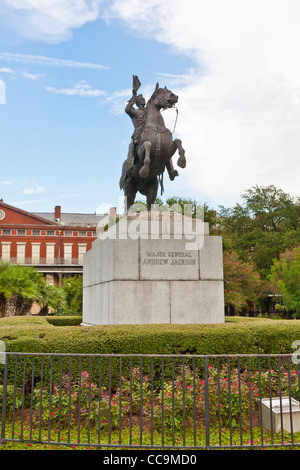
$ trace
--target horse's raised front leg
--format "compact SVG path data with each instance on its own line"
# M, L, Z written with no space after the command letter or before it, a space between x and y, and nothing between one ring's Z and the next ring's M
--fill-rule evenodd
M141 178L147 178L149 174L150 161L151 142L147 141L143 143L143 145L140 152L139 150L139 156L143 161L143 167L140 169L139 174ZM141 157L144 156L144 158Z
M172 157L175 153L177 149L179 153L179 159L178 157L177 165L181 168L185 168L186 166L185 150L183 149L182 145L182 141L179 139L174 139L171 144L169 150L171 157Z
M166 164L166 168L168 172L170 180L172 181L179 175L177 170L175 170L173 165L172 158Z
M185 150L183 149L182 145L182 141L179 139L175 139L174 142L177 148L179 153L179 157L177 161L177 165L181 168L185 168L186 166Z

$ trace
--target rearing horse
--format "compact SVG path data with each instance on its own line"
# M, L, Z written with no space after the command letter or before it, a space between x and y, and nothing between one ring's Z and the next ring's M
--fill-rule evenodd
M180 168L185 168L186 164L185 154L181 140L177 139L173 140L172 133L166 128L164 120L161 114L162 109L172 108L178 102L178 96L174 94L166 88L159 88L158 82L155 90L147 103L146 110L146 118L143 126L143 130L136 148L135 157L135 162L133 168L126 174L126 168L123 164L122 176L120 182L120 187L124 189L124 192L127 199L127 212L134 203L136 193L139 192L147 197L147 209L151 211L151 206L156 200L158 188L158 178L164 171L166 167L170 170L172 163L171 159L177 149L179 153L177 164ZM171 169L175 177L178 173L173 169Z

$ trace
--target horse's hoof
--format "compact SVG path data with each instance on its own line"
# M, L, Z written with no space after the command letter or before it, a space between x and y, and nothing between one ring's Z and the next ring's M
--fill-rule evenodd
M181 168L185 168L186 166L186 159L183 157L179 157L177 163L177 165Z
M173 170L169 175L170 180L172 181L176 178L175 177L179 176L179 174L177 170Z

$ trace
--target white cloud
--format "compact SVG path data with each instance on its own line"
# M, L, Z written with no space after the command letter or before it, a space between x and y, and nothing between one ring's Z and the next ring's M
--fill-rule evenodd
M24 194L30 195L33 194L39 194L44 192L45 188L35 183L37 182L33 181L32 183L28 184L29 183L24 183Z
M97 19L99 15L99 9L101 4L101 0L2 0L2 8L10 12L14 11L14 17L13 26L19 34L32 39L41 39L49 43L57 43L69 39L72 35L72 30Z
M0 52L0 59L9 62L15 62L25 64L30 64L43 66L58 67L79 68L101 70L107 70L108 67L98 64L63 59L50 57L33 55L27 54L20 54L4 52Z
M296 0L283 1L279 0L171 0L114 0L106 17L121 19L125 27L132 29L138 35L151 38L168 45L175 51L188 55L194 61L194 70L190 73L183 72L184 80L177 81L179 77L164 77L162 85L175 88L174 92L179 95L178 107L179 111L177 130L186 150L187 166L185 170L180 171L177 187L183 184L194 193L202 194L212 202L232 204L244 190L255 184L264 185L273 184L293 194L299 194L300 152L300 31L299 27L300 13L300 3Z
M60 95L76 96L85 97L99 97L105 95L106 93L105 91L97 89L93 89L86 81L80 81L76 83L70 88L65 88L59 89L52 87L47 86L45 89L50 92Z
M33 74L25 72L23 72L23 74L24 78L34 81L35 81L45 76L42 74Z
M128 101L129 100L132 93L132 90L128 89L124 89L126 90L117 91L108 96L105 101L110 104L110 111L112 114L119 115L124 113L124 110Z
M1 67L0 70L0 74L2 73L12 75L10 76L15 77L16 73L15 74L14 70L11 69L6 67Z

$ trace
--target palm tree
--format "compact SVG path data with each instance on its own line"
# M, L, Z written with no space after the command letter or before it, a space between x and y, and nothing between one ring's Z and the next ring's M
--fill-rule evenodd
M60 286L48 285L44 284L40 290L39 296L37 302L41 305L41 309L38 315L47 315L49 311L49 308L56 310L59 308L66 308L66 294Z
M27 267L9 264L1 264L0 269L0 292L5 298L5 303L4 316L7 317L18 315L22 313L26 304L28 310L30 305L38 298L40 289L43 281L43 276L32 267Z
M5 316L5 307L6 301L5 297L1 291L0 294L0 318ZM0 273L7 267L8 263L3 262L5 261L0 260Z
M4 317L5 311L5 303L6 303L4 295L1 292L0 295L0 318L3 317Z

